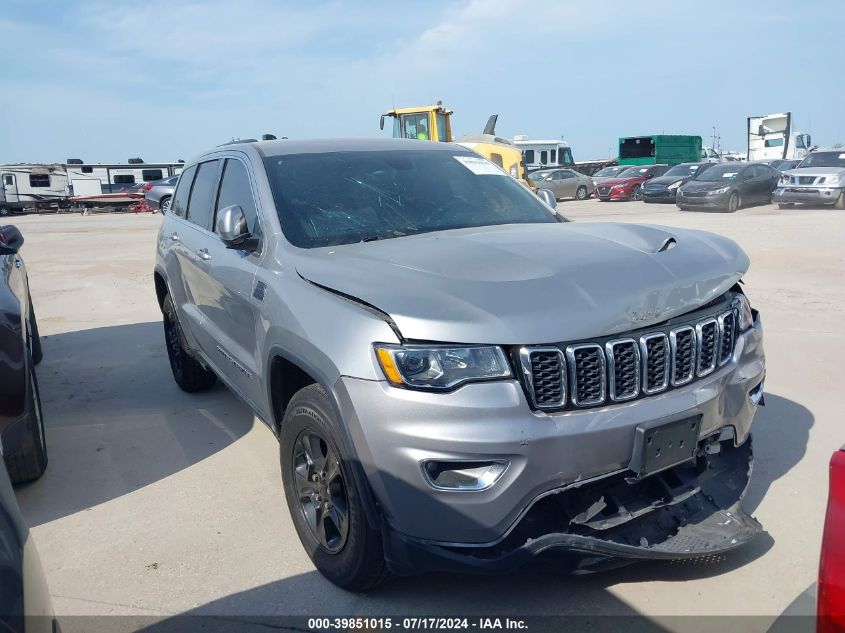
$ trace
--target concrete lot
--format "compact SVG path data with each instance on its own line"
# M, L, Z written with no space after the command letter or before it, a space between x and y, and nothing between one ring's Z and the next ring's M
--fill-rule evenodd
M25 256L46 355L38 370L44 406L50 462L44 478L17 491L39 550L58 614L375 614L644 614L652 617L688 614L779 614L814 582L827 488L827 463L832 452L845 442L845 419L838 397L845 347L842 320L845 309L845 213L827 209L780 210L770 205L733 214L683 213L670 206L590 201L561 203L561 208L575 220L641 222L710 229L736 239L751 256L752 268L746 279L748 296L763 313L768 357L767 406L756 418L756 468L746 503L769 532L750 547L721 560L691 564L645 564L587 577L567 577L534 568L503 578L428 576L400 579L366 596L337 590L315 572L298 541L283 501L275 438L221 385L199 396L180 392L171 378L152 281L154 242L160 216L29 216L13 220L26 235Z

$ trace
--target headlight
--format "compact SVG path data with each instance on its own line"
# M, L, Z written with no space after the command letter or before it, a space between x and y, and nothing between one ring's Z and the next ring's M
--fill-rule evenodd
M683 181L676 181L668 186L666 190L672 191L678 189L683 183Z
M723 187L718 189L708 192L708 195L718 195L726 193L730 190L730 187Z
M834 175L826 177L824 183L827 184L838 184L840 181L840 176L838 175Z
M432 390L448 390L467 382L509 378L512 374L504 352L499 346L471 346L467 347L398 345L376 344L375 349L379 363L388 381L395 386Z
M742 294L738 294L733 301L733 305L737 309L739 317L739 328L741 332L751 328L753 324L753 315L751 306L746 296Z
M780 183L783 184L789 184L790 180L790 176L786 175L787 174L782 174L780 177Z
M621 189L625 188L628 184L629 183L621 183L611 187L611 190Z

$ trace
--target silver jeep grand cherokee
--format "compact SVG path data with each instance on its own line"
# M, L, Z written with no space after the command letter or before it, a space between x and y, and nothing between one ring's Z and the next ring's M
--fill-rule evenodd
M398 140L282 141L228 143L187 164L159 232L155 281L171 367L177 384L189 393L210 387L218 377L278 435L283 486L293 523L315 566L336 585L357 591L372 587L389 572L401 574L422 570L503 571L554 550L560 568L586 571L625 560L703 557L749 542L762 528L739 507L751 470L750 426L763 392L765 369L761 323L738 285L750 262L736 243L711 233L646 225L570 223L495 166L457 145Z

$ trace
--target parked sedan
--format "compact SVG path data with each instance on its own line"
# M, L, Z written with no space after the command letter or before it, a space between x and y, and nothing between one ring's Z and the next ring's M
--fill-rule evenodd
M175 175L167 178L151 182L145 185L144 197L147 205L153 209L159 209L164 213L168 212L175 187L179 176Z
M25 268L19 252L24 240L16 226L0 226L0 440L3 446L5 461L12 483L21 483L39 478L47 467L47 450L35 366L43 356Z
M663 175L650 180L642 187L642 197L644 202L675 202L678 188L715 163L709 162L701 162L697 163L684 163L674 166Z
M817 627L818 633L842 633L845 629L845 446L834 454L830 462L830 489L822 542L819 572L817 614L818 618Z
M653 178L664 175L669 169L669 165L650 165L632 166L622 172L614 179L601 183L596 189L596 195L601 201L616 200L640 200L642 196L642 187L645 182Z
M713 166L678 188L676 198L676 204L682 210L697 208L734 212L743 206L754 203L767 203L771 201L772 195L780 177L780 172L763 163L721 163Z
M592 193L595 187L592 179L588 176L569 169L551 169L534 172L528 176L538 187L551 190L557 199L568 198L574 198L581 200L588 198Z
M607 181L616 179L620 173L630 168L627 164L620 166L616 166L606 167L601 169L591 176L595 185L597 186Z

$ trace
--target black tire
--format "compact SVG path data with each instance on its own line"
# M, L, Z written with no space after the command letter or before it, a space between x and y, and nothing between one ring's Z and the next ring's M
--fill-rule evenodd
M589 196L588 191L586 186L580 185L576 191L576 200L586 200Z
M687 205L677 204L678 209L682 211L686 211L690 208Z
M17 484L33 481L41 477L46 469L48 460L41 402L34 365L31 354L27 349L27 414L25 419L23 432L20 437L19 447L9 448L5 456L5 460L11 482Z
M630 199L634 201L638 201L642 200L642 191L640 185L635 185L631 191Z
M185 344L185 339L172 301L168 293L164 300L162 306L165 340L170 364L174 379L177 384L184 392L196 392L208 389L216 383L216 375L211 371L205 368L193 357Z
M737 192L733 192L730 196L726 208L726 212L730 213L734 213L740 208L741 202L740 196Z
M332 431L337 421L328 397L321 385L313 384L298 391L291 400L285 413L280 436L280 459L283 484L288 508L300 541L319 572L334 584L346 590L360 592L369 590L384 581L388 574L385 562L380 529L369 523L351 467ZM318 479L312 483L313 475Z
M32 301L30 296L29 303L29 325L30 347L33 362L36 366L43 360L43 351Z
M171 196L166 196L161 198L159 202L159 209L162 214L169 212L171 201Z
M778 203L778 208L781 209L790 209L794 207L794 203Z
M845 190L843 190L838 198L834 204L834 208L838 210L845 210Z

